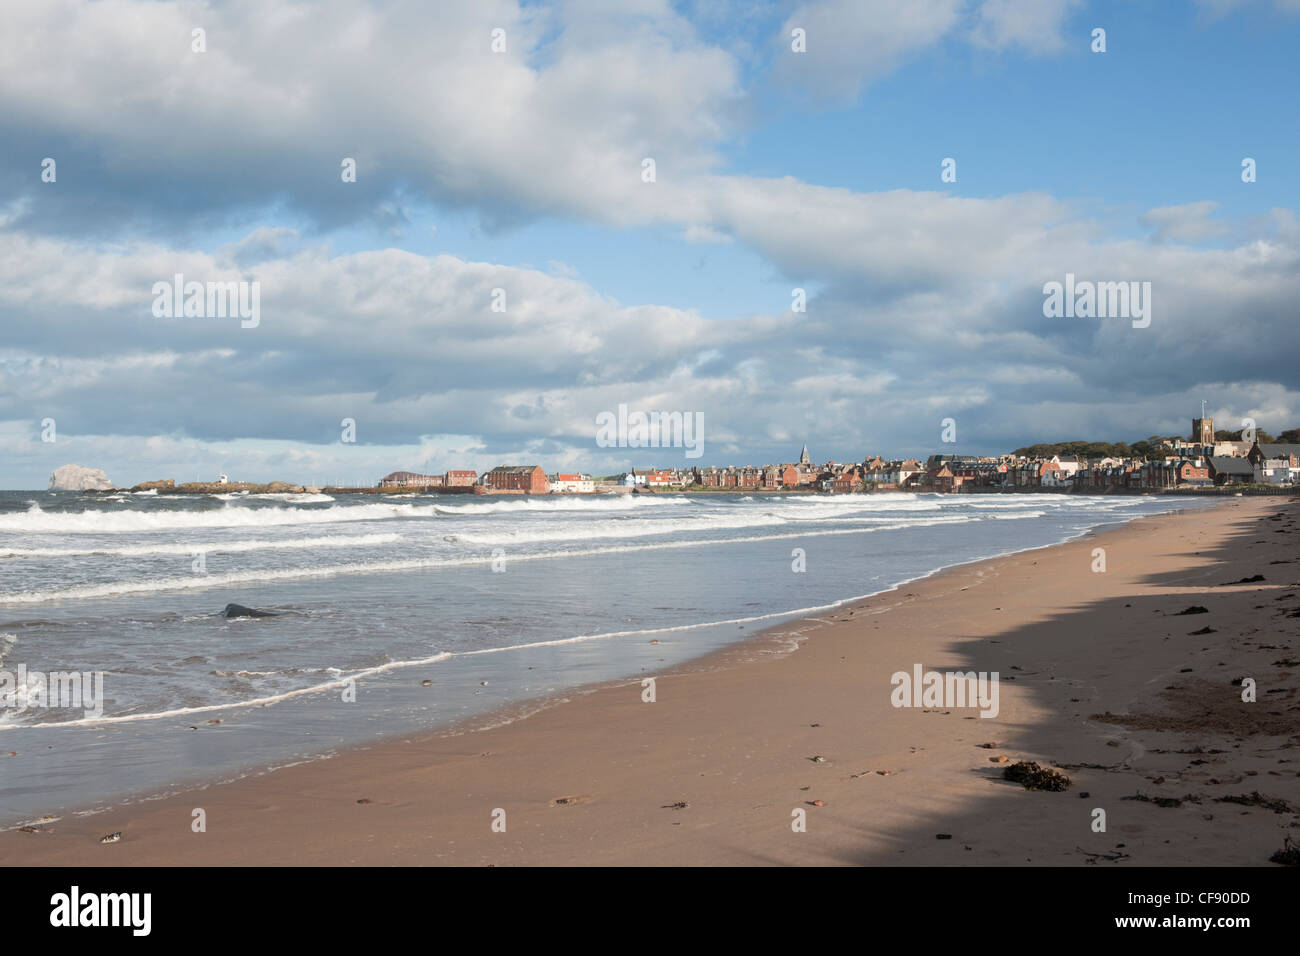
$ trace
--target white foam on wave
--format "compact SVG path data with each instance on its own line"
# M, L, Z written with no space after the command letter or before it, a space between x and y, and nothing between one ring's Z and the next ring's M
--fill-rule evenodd
M288 538L279 540L253 539L225 542L162 543L112 547L57 548L6 548L0 545L0 557L43 558L102 555L119 557L144 556L156 554L191 555L197 551L212 553L231 553L270 550L301 550L323 548L369 547L395 543L401 540L401 535L396 533L378 533L365 535L344 535L304 538Z
M433 506L373 504L337 505L326 508L268 507L246 507L229 504L209 510L131 511L89 510L78 512L46 512L35 503L25 512L0 514L0 532L29 533L125 533L230 527L252 527L278 525L323 524L403 518L436 517Z
M266 569L180 577L119 581L49 590L0 594L0 604L32 604L59 600L110 597L175 590L194 590L257 582L301 580L352 574L374 574L490 564L495 558L487 555L455 558L420 558L281 569ZM525 553L510 556L512 561L532 561L606 555L618 555L651 551L838 535L862 534L932 524L952 524L981 520L971 516L956 519L942 517L851 528L828 528L752 536L634 544L622 546Z
M284 501L298 504L331 502L336 500L333 496L319 493L270 493L250 494L246 493L247 500L261 500ZM236 497L245 497L244 494Z
M517 496L484 501L478 500L462 504L442 503L435 506L438 513L450 516L492 514L577 512L582 511L627 511L676 505L692 505L692 499L681 496L659 496L609 493L604 495L535 497Z
M459 533L454 536L456 542L481 546L512 545L585 541L736 530L751 528L784 527L830 520L821 516L803 515L792 517L755 509L746 513L739 511L698 513L694 516L682 518L633 519L586 525L569 525L513 530ZM897 514L889 516L883 515L865 516L841 515L832 520L839 526L854 525L889 524L892 528L911 527L920 524L960 523L971 519L960 515L913 519L901 518Z

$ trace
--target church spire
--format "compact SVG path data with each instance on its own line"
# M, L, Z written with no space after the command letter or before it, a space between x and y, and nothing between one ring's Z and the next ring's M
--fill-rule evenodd
M799 458L799 464L808 465L812 463L811 460L806 443L804 443L801 454Z

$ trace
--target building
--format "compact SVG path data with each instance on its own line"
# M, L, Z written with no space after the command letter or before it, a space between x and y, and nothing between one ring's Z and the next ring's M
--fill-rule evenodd
M537 494L545 494L551 492L550 483L540 466L515 466L503 465L495 468L484 475L483 482L485 487L492 491Z
M1221 457L1247 457L1255 443L1244 441L1215 441L1210 455Z
M1255 473L1254 467L1248 459L1229 457L1212 457L1208 458L1209 466L1209 474L1215 485L1250 483L1254 481Z
M444 477L443 484L448 487L466 487L474 485L478 479L477 472L472 470L452 470L446 472Z
M851 470L840 473L830 480L830 491L835 494L842 494L855 492L860 488L861 480L859 473L855 470Z
M1215 443L1213 420L1209 418L1195 418L1192 422L1192 443L1212 448Z
M1255 481L1272 484L1293 484L1300 478L1300 444L1292 443L1264 443L1254 442L1248 457L1253 469Z
M557 473L551 480L552 491L558 493L594 493L596 484L590 475Z
M646 473L645 480L646 486L650 488L663 488L682 485L683 481L673 470L652 470Z

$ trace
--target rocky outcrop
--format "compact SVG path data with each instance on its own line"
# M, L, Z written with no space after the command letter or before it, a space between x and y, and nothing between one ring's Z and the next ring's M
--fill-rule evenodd
M114 486L102 470L70 464L59 467L53 472L48 486L49 490L86 491L114 491Z
M230 494L244 492L251 494L284 493L302 493L306 490L303 485L295 484L279 481L263 484L240 482L186 482L172 488L160 489L160 493L189 494Z
M266 493L304 493L304 486L278 481L274 481L266 485Z
M151 490L173 490L175 485L174 479L159 480L143 482L133 486L130 490L136 492Z

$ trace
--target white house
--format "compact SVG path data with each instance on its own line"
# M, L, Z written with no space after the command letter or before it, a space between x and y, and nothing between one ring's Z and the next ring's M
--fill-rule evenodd
M595 491L595 483L590 475L582 474L572 474L558 473L551 478L551 487L553 492L560 493L591 493Z

